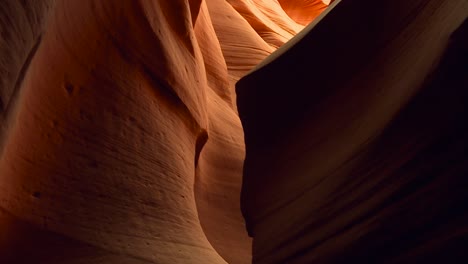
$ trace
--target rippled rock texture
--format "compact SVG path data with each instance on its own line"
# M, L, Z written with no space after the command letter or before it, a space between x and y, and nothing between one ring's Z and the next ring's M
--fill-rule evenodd
M2 148L0 164L0 179L2 218L1 257L8 262L26 262L30 259L45 263L99 263L132 262L175 263L250 263L251 241L246 232L239 205L239 199L244 153L243 133L235 103L234 83L248 71L303 28L287 16L276 1L249 2L237 1L84 1L80 0L46 1L21 1L11 0L1 7L2 29L1 55Z
M466 32L460 26L468 13L467 0L391 1L345 1L289 0L133 0L111 1L81 0L4 0L0 6L0 263L293 263L386 262L442 258L449 254L458 260L466 233L465 189L466 133L464 123L466 95Z

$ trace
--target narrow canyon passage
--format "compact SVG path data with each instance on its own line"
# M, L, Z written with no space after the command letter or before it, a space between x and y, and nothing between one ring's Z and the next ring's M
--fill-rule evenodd
M463 263L462 246L466 238L466 179L466 128L461 120L466 116L467 57L466 24L468 5L466 0L393 1L247 0L132 0L110 1L82 0L3 0L0 9L0 263L136 263L353 263L399 263L435 260Z

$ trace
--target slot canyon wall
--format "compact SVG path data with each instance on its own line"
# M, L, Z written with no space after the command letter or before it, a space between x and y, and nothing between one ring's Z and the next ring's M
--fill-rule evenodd
M467 142L465 125L467 94L467 32L468 0L371 1L265 0L166 0L110 1L82 0L3 0L0 9L0 263L333 263L372 262L463 261L468 218L463 205L467 202L466 157Z
M253 238L253 263L467 263L468 191L467 173L468 127L466 122L468 115L468 1L371 1L342 1L333 3L326 14L293 40L294 45L287 44L237 83L238 108L245 132L246 155L241 204L249 233Z
M303 28L285 14L279 3L273 0L255 1L132 1L102 1L88 0L26 1L8 0L1 4L1 83L2 121L0 172L0 263L134 263L251 263L251 240L247 234L240 209L240 192L243 160L245 155L243 133L236 109L234 83Z

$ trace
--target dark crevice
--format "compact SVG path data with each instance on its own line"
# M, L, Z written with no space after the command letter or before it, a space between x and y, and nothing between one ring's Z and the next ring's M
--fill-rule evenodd
M208 135L206 131L207 130L202 130L198 136L196 141L195 152L195 160L194 158L195 170L198 166L199 158L203 148L205 145L208 139Z

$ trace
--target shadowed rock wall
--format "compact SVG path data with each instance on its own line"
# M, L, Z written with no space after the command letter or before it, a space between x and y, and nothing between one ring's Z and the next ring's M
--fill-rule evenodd
M245 132L246 154L241 202L249 233L253 238L253 263L361 263L467 262L462 249L466 243L467 211L463 206L467 201L466 191L467 131L466 122L468 47L466 25L459 27L468 15L468 1L336 1L326 16L290 41L296 45L285 45L237 84L238 108Z

